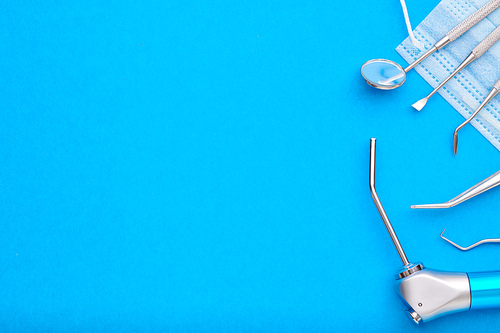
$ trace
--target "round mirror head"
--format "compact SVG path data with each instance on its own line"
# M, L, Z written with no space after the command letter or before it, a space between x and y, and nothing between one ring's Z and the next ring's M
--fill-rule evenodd
M383 59L376 59L365 62L361 68L361 73L368 84L378 89L387 90L396 88L402 85L405 81L406 77L406 73L400 65L392 61Z

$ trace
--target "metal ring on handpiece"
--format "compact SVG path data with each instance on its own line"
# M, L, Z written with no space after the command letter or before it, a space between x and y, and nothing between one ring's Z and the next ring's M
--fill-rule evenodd
M398 279L402 279L411 275L412 274L424 269L425 268L423 264L421 263L411 263L407 265L396 275L397 280Z

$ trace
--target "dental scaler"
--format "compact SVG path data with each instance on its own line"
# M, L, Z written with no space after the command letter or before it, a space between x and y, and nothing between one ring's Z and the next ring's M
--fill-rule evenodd
M432 320L448 314L473 309L500 308L500 271L467 273L438 271L426 268L420 263L410 263L407 258L392 226L378 197L375 187L375 173L376 139L372 137L370 147L370 160L369 181L371 194L374 202L403 263L403 267L396 275L396 285L399 295L409 308L406 311L414 323L418 324Z

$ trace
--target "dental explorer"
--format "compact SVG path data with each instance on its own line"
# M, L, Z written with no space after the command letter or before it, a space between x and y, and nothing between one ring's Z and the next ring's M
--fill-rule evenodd
M433 204L413 205L412 204L411 208L416 209L421 209L444 208L449 208L459 204L496 186L500 185L500 171L499 171L485 179L449 201L444 203Z
M484 53L500 39L500 26L493 30L482 42L478 44L461 64L443 81L427 96L418 101L412 105L416 110L420 111L426 104L430 97L432 97L435 93L464 68L475 60L480 58Z
M486 239L481 240L467 247L463 247L455 243L447 238L443 236L443 234L446 229L446 228L441 232L440 237L452 245L459 249L463 251L467 251L478 246L482 244L489 243L500 243L500 238Z
M376 139L372 138L370 144L370 158L369 181L370 189L373 200L398 252L404 266L395 276L396 289L405 305L409 307L406 313L415 324L426 322L448 314L474 309L496 308L500 307L500 271L466 273L458 272L448 272L429 269L420 263L409 263L390 223L376 192L375 185L375 167Z
M493 86L493 87L480 106L476 109L474 113L472 113L470 117L455 129L453 137L453 143L454 153L456 157L458 145L458 131L472 120L490 101L497 95L500 90L500 78Z
M398 63L385 59L375 59L365 62L361 68L361 73L368 84L378 89L387 90L394 89L402 85L406 79L406 73L408 72L433 53L455 40L500 6L500 0L491 0L448 32L442 39L437 42L417 59L404 69Z

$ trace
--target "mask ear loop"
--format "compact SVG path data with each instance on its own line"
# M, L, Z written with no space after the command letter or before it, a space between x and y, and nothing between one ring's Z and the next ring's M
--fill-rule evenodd
M405 2L405 0L400 0L400 2L402 6L404 16L406 25L410 39L413 45L419 49L424 51L424 44L416 39L413 33L411 26L407 9Z

